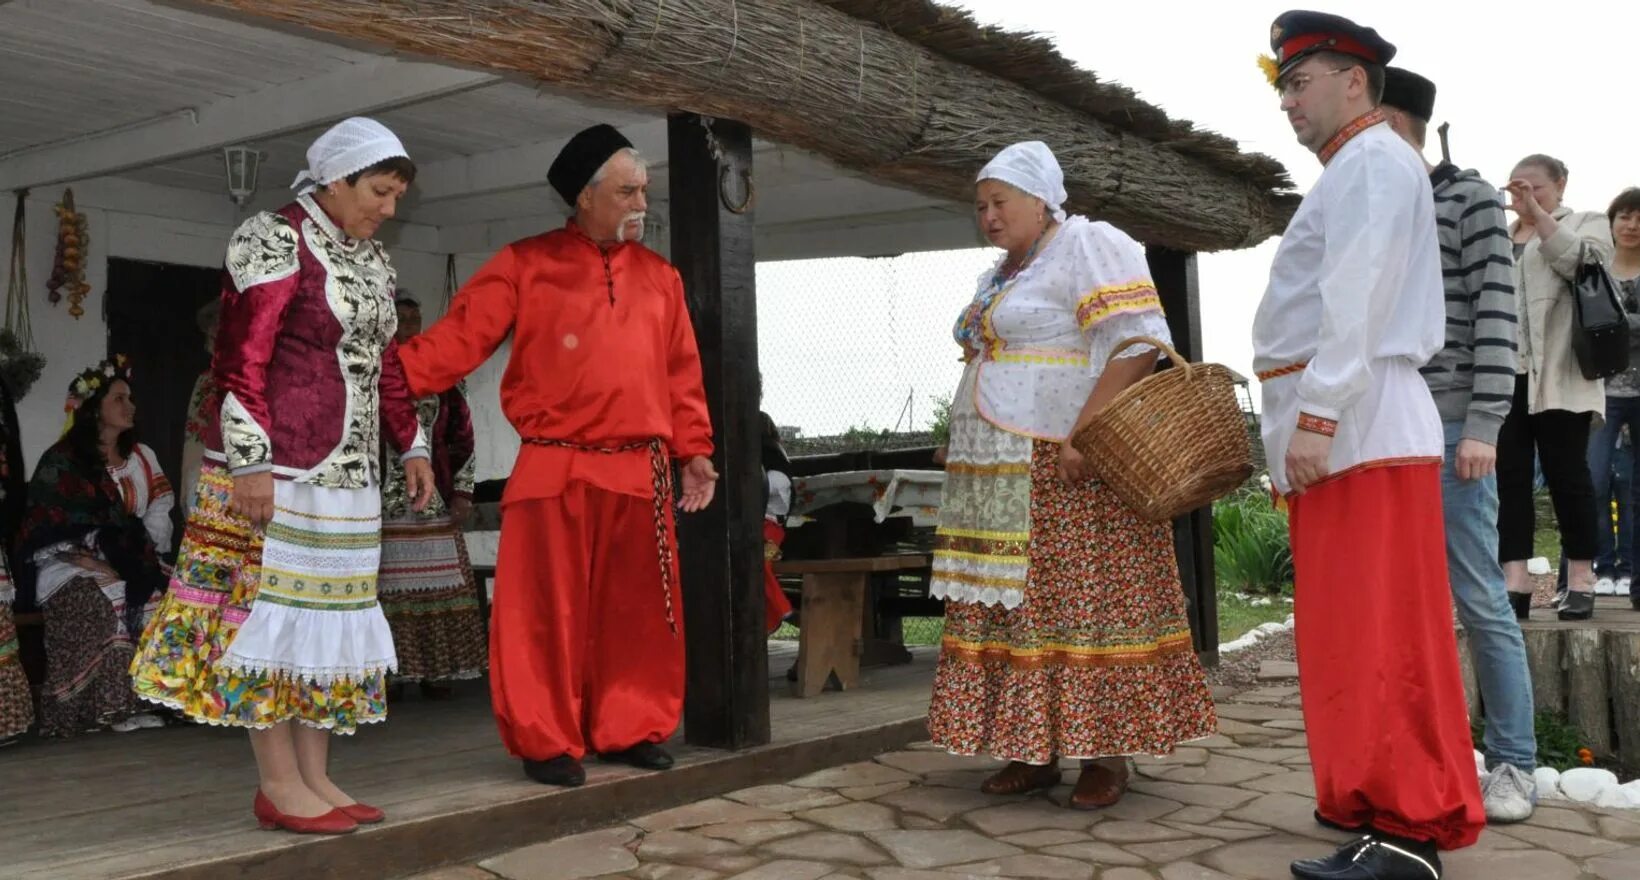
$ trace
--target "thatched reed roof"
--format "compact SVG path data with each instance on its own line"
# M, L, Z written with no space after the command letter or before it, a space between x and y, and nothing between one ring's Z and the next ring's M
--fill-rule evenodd
M1048 141L1064 166L1073 210L1111 221L1146 242L1194 252L1249 246L1280 232L1296 203L1283 168L1271 158L1240 153L1233 141L1173 120L1129 91L1076 68L1041 38L981 27L965 14L926 0L278 0L183 0L190 5L232 11L444 61L523 75L587 97L661 111L679 110L744 121L762 137L815 152L874 177L938 196L967 201L977 169L1001 147L1024 138Z

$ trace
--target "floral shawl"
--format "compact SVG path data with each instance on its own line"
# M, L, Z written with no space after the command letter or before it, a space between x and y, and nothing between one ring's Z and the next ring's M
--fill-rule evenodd
M110 566L118 572L126 584L126 600L128 609L141 609L151 596L163 590L167 581L154 546L141 519L126 510L116 485L106 468L97 468L93 474L75 455L65 439L45 451L30 482L28 492L29 504L19 539L20 557L31 560L38 552L62 543L83 541L88 534L95 533L97 546Z

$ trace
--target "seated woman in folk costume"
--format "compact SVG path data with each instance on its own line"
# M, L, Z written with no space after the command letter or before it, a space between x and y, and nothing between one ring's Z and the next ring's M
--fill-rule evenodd
M12 607L16 592L11 573L11 550L25 511L26 491L18 421L12 393L4 379L0 377L0 746L11 744L32 725L34 718L33 697L21 663Z
M932 741L959 755L989 754L1011 762L982 786L988 793L1019 793L1059 784L1061 758L1083 759L1071 806L1086 809L1114 804L1127 789L1127 755L1169 753L1180 743L1213 735L1218 727L1203 671L1193 651L1170 525L1142 521L1093 475L1089 462L1069 442L1115 395L1152 372L1158 353L1146 344L1111 353L1130 336L1170 337L1141 246L1117 227L1065 215L1063 173L1046 144L1028 141L1005 148L979 175L976 210L986 238L1006 252L958 320L954 333L968 363L953 402L931 594L946 600L946 621L928 721Z
M390 700L399 699L402 681L418 681L424 697L446 700L455 694L446 681L480 678L488 667L487 628L461 528L471 515L476 459L472 415L461 386L416 401L419 424L430 445L435 490L424 509L414 510L407 490L403 466L391 456L384 456L380 601L392 631L399 667L388 693ZM401 345L420 334L423 324L419 302L400 291L395 305L399 322L395 340Z
M126 358L117 356L82 373L71 382L67 400L68 425L62 438L42 455L28 488L29 506L19 543L20 552L36 566L35 600L44 615L47 674L41 697L41 734L64 737L110 725L118 732L163 725L158 717L141 711L128 671L134 649L133 640L165 589L169 572L162 559L172 548L174 494L151 449L136 440L136 413Z

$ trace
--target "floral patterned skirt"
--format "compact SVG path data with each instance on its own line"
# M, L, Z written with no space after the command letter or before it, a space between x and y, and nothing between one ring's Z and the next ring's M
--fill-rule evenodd
M1171 753L1178 744L1215 734L1218 724L1203 671L1194 653L1169 525L1144 522L1097 480L1068 485L1058 475L1059 444L1039 441L1031 444L1029 467L1029 528L1023 601L1013 608L992 597L970 594L966 601L947 601L945 628L928 721L932 741L959 755L985 754L1040 765L1055 759ZM969 479L948 487L942 510L981 510L987 506L984 498L949 498L953 492L982 494L990 490L985 479ZM956 429L953 418L953 458L960 458ZM1015 528L1005 522L999 533Z
M32 695L20 661L17 631L9 600L0 603L0 742L25 732L34 720Z
M233 481L221 465L208 461L202 470L169 591L144 633L131 669L137 692L144 699L174 708L202 723L261 729L291 720L340 733L352 733L358 725L386 719L385 677L396 666L390 632L375 595L380 555L380 490L333 489L275 481L276 516L263 533L229 509Z
M487 633L478 591L459 528L447 517L385 522L382 535L380 601L392 631L399 666L397 677L411 680L434 681L479 678L488 666Z

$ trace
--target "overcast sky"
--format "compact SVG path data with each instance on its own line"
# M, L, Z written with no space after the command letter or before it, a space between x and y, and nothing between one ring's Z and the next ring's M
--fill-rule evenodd
M1309 7L1350 17L1377 30L1400 49L1394 63L1428 76L1438 87L1434 125L1449 121L1452 158L1500 185L1516 160L1539 151L1561 158L1571 169L1566 201L1573 208L1603 211L1621 188L1640 184L1640 124L1634 111L1640 80L1640 4L1624 0L1599 6L1587 0L1513 6L1498 4L1384 0L1377 3L1330 3ZM1273 155L1287 167L1302 192L1321 172L1315 157L1298 145L1254 59L1267 50L1270 24L1288 6L1259 0L1083 4L1064 0L957 0L982 21L1050 36L1066 56L1105 79L1120 81L1172 115L1233 137L1246 149ZM871 290L875 300L887 293L899 309L899 329L890 336L880 327L854 327L850 358L892 347L896 361L871 371L876 379L814 384L812 367L782 358L783 340L810 336L813 324L766 328L761 338L769 409L782 424L800 424L812 433L863 424L890 428L905 398L927 398L957 377L949 322L972 294L975 274L992 256L976 251L945 253L940 259L902 258L897 271ZM1250 250L1202 256L1200 267L1206 356L1251 375L1251 316L1263 291L1276 240ZM806 302L827 275L856 280L869 270L845 265L867 261L825 261L826 267L775 264L759 271L760 313L769 314L763 298ZM1439 146L1432 142L1428 156L1438 160Z

